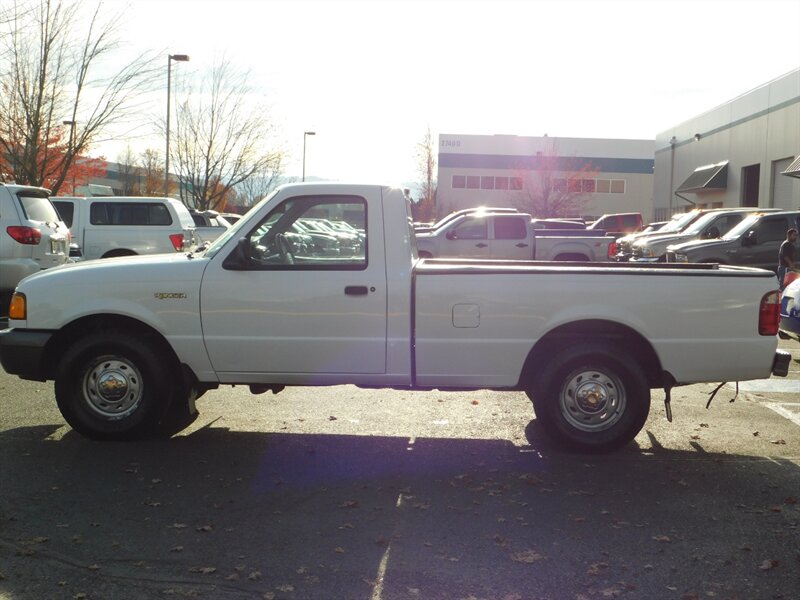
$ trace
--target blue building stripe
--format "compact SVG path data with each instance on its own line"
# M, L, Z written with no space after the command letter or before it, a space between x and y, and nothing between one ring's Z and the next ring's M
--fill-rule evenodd
M439 153L438 158L439 166L447 168L494 169L519 170L534 170L542 168L545 160L551 161L555 159L555 166L551 166L555 171L578 171L585 168L601 172L643 174L654 174L654 159L636 159L592 157L550 157L507 155Z

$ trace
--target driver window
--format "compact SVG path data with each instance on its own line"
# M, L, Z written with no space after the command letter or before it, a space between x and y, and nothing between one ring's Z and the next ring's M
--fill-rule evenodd
M486 239L488 236L487 223L485 219L481 218L472 218L466 220L454 229L455 239Z
M366 203L363 198L344 196L303 196L289 199L283 202L266 216L247 236L248 261L254 268L307 270L311 269L356 270L365 269L367 265L366 240Z

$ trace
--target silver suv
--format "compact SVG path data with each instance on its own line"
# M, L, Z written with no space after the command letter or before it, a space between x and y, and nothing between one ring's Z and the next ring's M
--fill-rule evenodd
M5 315L11 295L19 281L25 277L44 269L64 264L68 260L69 254L70 235L67 227L62 221L49 198L49 191L43 188L6 184L0 184L0 315Z

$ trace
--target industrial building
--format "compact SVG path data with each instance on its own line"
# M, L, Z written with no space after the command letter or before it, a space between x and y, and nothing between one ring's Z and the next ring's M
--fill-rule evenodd
M562 214L558 216L581 216L589 220L606 213L641 212L647 222L653 218L653 192L654 140L596 139L584 138L528 137L508 135L470 135L440 134L439 141L436 213L440 216L456 210L478 206L523 206L530 185L540 185L545 178L552 185L552 194L571 195L577 202L578 214Z
M740 207L770 207L800 210L800 74L800 68L658 134L655 141L654 218L659 220L691 208Z

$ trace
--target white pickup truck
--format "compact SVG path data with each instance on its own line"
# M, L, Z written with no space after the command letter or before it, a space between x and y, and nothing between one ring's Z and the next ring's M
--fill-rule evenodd
M435 230L416 233L418 255L423 258L440 258L447 257L520 260L569 261L607 261L616 255L615 239L600 232L577 228L573 230L553 229L539 229L534 226L531 215L523 213L501 213L474 212L459 215Z
M43 271L21 281L11 302L9 328L0 332L0 361L7 372L31 380L55 380L55 399L66 421L79 432L94 439L127 439L176 433L195 418L194 398L220 385L249 385L252 392L279 391L286 385L337 385L462 391L480 388L528 392L543 430L568 447L592 451L608 450L629 442L642 428L650 408L650 390L692 383L757 379L786 373L790 356L776 349L780 305L773 272L712 265L628 265L621 263L576 264L418 258L409 204L400 188L307 182L280 187L203 252L76 263ZM289 233L297 219L321 217L360 223L367 239L350 253L316 254L311 245L293 246Z

